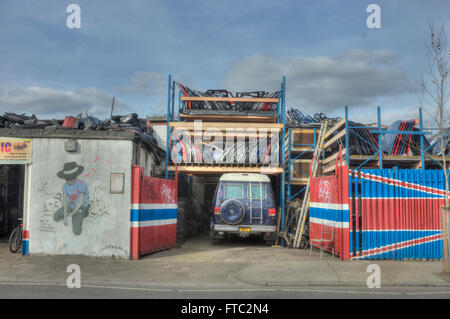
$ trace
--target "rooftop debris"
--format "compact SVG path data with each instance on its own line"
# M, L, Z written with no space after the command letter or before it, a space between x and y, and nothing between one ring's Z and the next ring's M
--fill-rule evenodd
M63 120L39 120L34 114L30 116L24 114L6 113L0 116L0 128L18 129L22 130L31 129L42 129L52 131L76 130L91 131L105 131L114 132L127 131L136 134L153 152L158 163L165 153L152 134L152 129L148 127L146 119L140 119L136 113L132 113L127 115L120 115L112 116L112 120L101 120L96 117L88 115L84 116L80 113L77 117L72 116L68 116Z

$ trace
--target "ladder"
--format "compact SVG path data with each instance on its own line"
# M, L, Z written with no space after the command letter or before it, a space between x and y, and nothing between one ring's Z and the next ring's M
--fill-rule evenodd
M263 222L263 210L262 199L263 201L262 194L262 184L263 183L259 182L259 190L260 194L259 198L260 202L260 216L254 216L253 213L252 188L252 184L253 183L249 182L249 188L247 197L249 198L250 218L250 223L252 226L252 224L253 219L259 219L261 225Z
M294 248L299 248L302 236L303 236L304 228L308 214L309 210L310 202L310 183L311 177L315 177L317 172L318 165L320 158L322 152L324 139L328 124L328 120L325 120L321 125L318 140L317 146L314 152L313 158L311 162L310 176L308 177L308 181L303 202L301 208L295 235L293 245Z

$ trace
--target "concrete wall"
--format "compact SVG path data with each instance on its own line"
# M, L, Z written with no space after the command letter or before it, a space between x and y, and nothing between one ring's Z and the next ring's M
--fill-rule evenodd
M140 147L139 152L139 165L144 168L144 175L147 176L152 176L152 168L154 164L153 156L146 148L142 147Z
M79 255L129 257L130 253L130 209L131 187L131 167L133 159L133 141L121 140L107 140L77 139L77 152L68 152L64 150L65 139L33 139L33 149L31 171L29 203L30 208L26 225L29 225L29 248L30 254L47 254L51 255L68 254ZM63 171L64 163L77 162L75 173L81 172L76 179L78 183L85 183L88 189L89 201L87 212L81 223L74 221L73 216L69 217L66 226L60 214L63 203L63 188L67 181L56 174ZM111 194L110 189L111 173L124 173L124 194ZM68 169L65 176L69 175Z
M166 149L167 128L167 124L159 124L153 123L152 125L153 131L153 135L157 141L159 146L164 150Z

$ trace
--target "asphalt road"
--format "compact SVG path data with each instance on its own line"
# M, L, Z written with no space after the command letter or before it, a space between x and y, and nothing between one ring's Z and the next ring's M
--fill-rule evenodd
M138 287L101 286L89 285L71 289L64 285L46 284L33 284L1 283L0 288L0 299L20 298L55 299L107 299L111 298L118 299L327 299L331 298L346 299L425 299L429 298L450 299L450 288L431 287L427 288L413 287L370 289L366 288L352 287L343 288L339 287L311 287L277 288L221 289L206 289L202 290L190 289L169 289Z

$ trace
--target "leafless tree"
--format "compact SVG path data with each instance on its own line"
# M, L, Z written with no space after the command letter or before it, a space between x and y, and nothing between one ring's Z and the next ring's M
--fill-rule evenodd
M445 178L446 194L446 206L449 207L449 181L447 169L446 150L445 136L449 128L449 110L446 106L449 97L448 86L448 79L450 68L450 50L448 47L446 28L443 26L436 32L433 24L429 21L428 26L429 37L428 39L427 50L429 61L426 77L422 79L423 96L420 103L425 106L424 109L434 120L438 124L437 143L440 148L440 152L442 157L442 165Z
M446 133L450 132L448 128L449 121L449 114L446 105L449 96L448 87L448 79L450 68L450 51L448 47L447 33L443 24L437 33L433 25L430 21L429 24L429 41L427 45L427 51L429 59L429 63L427 75L427 79L422 79L422 86L424 95L423 99L431 109L431 114L438 126L437 142L439 147L442 158L442 166L445 178L445 200L446 212L449 206L449 182L446 157L446 150L447 146L445 142ZM446 214L443 210L442 227L443 231L444 257L444 272L449 273L448 252L448 242L447 219Z

